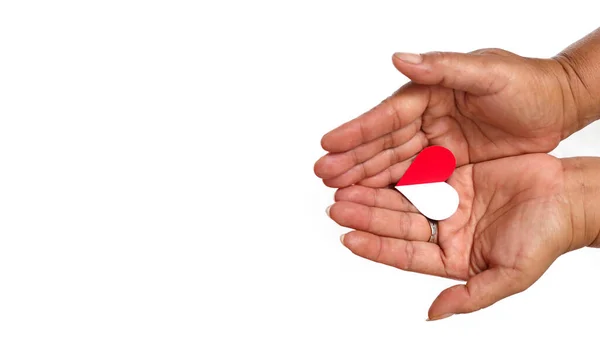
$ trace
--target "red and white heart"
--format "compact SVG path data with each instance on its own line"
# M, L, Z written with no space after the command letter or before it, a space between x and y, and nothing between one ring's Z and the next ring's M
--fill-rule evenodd
M416 157L411 165L395 186L395 188L407 198L423 215L430 219L437 221L447 219L455 213L459 204L459 197L457 191L451 186L445 182L452 174L456 166L456 160L452 152L445 148L440 146L430 146L421 151Z

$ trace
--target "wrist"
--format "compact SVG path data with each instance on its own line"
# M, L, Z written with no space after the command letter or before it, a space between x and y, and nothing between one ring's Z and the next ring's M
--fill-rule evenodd
M568 250L570 251L589 246L592 247L600 247L600 210L598 210L600 203L600 178L597 177L600 170L600 158L577 157L561 159L565 181L565 197L569 207L572 233L571 238L571 242Z
M567 53L562 53L552 58L559 67L559 82L561 87L563 102L563 114L564 118L563 129L563 139L580 130L591 123L600 118L600 108L598 99L592 95L588 86L580 74L584 72L585 66L582 66L583 61L578 61L575 57L571 56Z
M562 57L556 56L549 60L551 72L553 73L557 85L561 94L562 102L562 129L561 140L563 140L584 127L583 117L580 114L580 99L574 94L573 85L569 76L569 66Z
M599 78L600 72L600 66L597 64L600 59L600 28L565 49L551 59L556 65L559 82L561 86L563 97L564 118L563 139L574 133L600 118L600 82Z

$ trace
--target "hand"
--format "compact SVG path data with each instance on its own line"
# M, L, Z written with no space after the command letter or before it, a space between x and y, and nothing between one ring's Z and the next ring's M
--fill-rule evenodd
M438 244L428 242L431 232L428 222L399 192L389 188L377 189L357 185L338 190L335 196L336 201L329 209L330 217L342 226L355 229L342 237L342 243L356 255L404 270L467 281L466 285L457 285L443 291L433 303L429 311L429 319L440 319L452 314L472 312L488 306L504 298L522 291L532 285L561 254L578 247L573 247L574 228L571 222L571 207L565 195L565 177L560 160L546 154L531 154L464 166L457 169L448 182L459 192L460 204L456 213L448 219L439 222Z
M526 58L501 50L481 50L469 54L451 53L432 53L421 55L400 55L393 58L395 67L412 80L372 110L326 134L322 139L322 147L329 153L316 162L314 170L327 186L341 188L356 184L373 187L383 187L397 182L406 169L405 161L428 145L441 145L450 149L457 157L457 166L526 153L547 153L556 147L560 141L578 128L577 114L566 71L559 59L536 59Z

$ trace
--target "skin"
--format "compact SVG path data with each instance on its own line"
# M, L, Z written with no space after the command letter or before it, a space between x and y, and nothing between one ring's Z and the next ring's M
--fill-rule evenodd
M314 164L314 172L328 187L341 188L356 184L372 187L383 187L396 182L406 170L406 162L426 146L441 145L451 150L456 157L458 166L527 153L546 153L552 150L565 138L598 118L600 103L600 87L598 63L593 60L600 60L600 31L596 31L553 58L547 59L526 58L500 49L485 49L466 54L437 52L418 55L398 53L393 56L393 65L411 81L371 110L327 133L321 140L322 147L328 152Z
M315 163L314 172L328 186L337 188L334 205L327 209L330 217L340 225L354 229L342 237L342 243L356 255L404 270L466 281L443 291L429 308L429 319L434 320L479 310L528 288L564 253L584 247L600 247L600 159L580 157L560 160L546 154L557 146L560 141L600 118L600 28L549 59L526 58L498 49L481 50L466 54L456 53L396 54L393 59L395 68L412 80L370 111L332 130L322 138L321 145L328 153ZM414 156L425 147L432 145L444 145L456 155L458 167L448 182L457 190L460 196L460 209L451 217L439 223L439 244L427 243L431 233L427 221L402 195L390 188L404 174Z
M431 305L428 316L431 321L455 314L472 312L489 306L502 299L525 290L541 277L556 259L564 253L589 245L597 245L600 223L596 220L585 222L586 207L588 215L592 214L599 199L597 191L600 184L594 173L600 168L600 162L595 158L584 170L578 160L560 160L545 154L531 154L461 166L447 182L456 189L460 197L459 209L452 217L439 222L438 244L429 243L430 230L427 221L401 194L390 188L372 188L357 185L338 190L335 196L336 201L329 209L329 216L340 225L354 230L342 236L342 243L355 254L367 259L408 271L433 275L468 282L444 290ZM581 192L584 180L590 191L585 200Z

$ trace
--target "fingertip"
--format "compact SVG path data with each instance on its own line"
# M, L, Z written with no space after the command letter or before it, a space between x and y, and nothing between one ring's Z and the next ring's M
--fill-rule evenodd
M341 145L339 140L337 140L341 137L336 136L336 133L338 133L338 128L335 129L330 131L323 135L320 142L321 148L326 151L331 153L344 152L344 150Z
M348 232L341 235L340 237L340 241L343 246L349 250L354 254L356 254L355 250L356 246L356 240L357 234L361 234L360 233L354 230Z
M365 140L360 138L361 136L360 132L357 128L356 120L351 120L326 133L321 139L321 147L326 151L333 153L341 153L346 152L362 144ZM367 139L366 141L373 140L371 139Z
M332 179L322 179L323 184L328 187L331 188L341 188L341 186L337 186L333 181L332 183Z
M396 53L395 52L392 56L392 63L393 65L396 69L397 70L403 74L405 74L404 73L403 69L410 65L405 65L396 55Z
M438 316L430 316L425 320L428 321L434 321L441 320L447 318L448 318L454 315L455 314L450 313L446 313Z
M456 285L442 291L436 298L431 305L428 312L428 317L432 320L437 320L449 317L448 314L452 315L462 312L458 310L463 303L468 300L468 293L465 285Z
M320 174L320 162L322 158L321 156L314 164L313 167L313 172L317 177L322 178Z
M423 63L423 56L424 55L420 54L401 52L397 52L392 56L400 62L407 64L414 65L418 65Z
M344 201L336 202L330 206L328 213L330 218L338 224L344 227L348 227L348 223L355 217L356 211L354 205Z
M351 182L349 183L343 182L349 180L342 176L337 176L333 178L326 178L322 179L323 184L328 187L332 188L341 189L345 188L351 185L353 183Z
M335 191L334 196L333 198L335 202L337 202L343 200L343 198L346 192L345 193L345 188L340 188Z
M337 189L334 195L334 199L336 202L339 201L353 201L355 196L357 192L358 194L357 188L359 188L355 185L350 186Z
M329 133L327 133L321 137L320 144L321 148L326 151L329 151L328 140L327 140Z
M326 170L325 163L327 155L323 155L316 161L313 167L314 174L318 177L321 178L326 178Z
M367 242L367 238L360 232L354 231L353 231L346 233L344 236L344 246L345 246L350 250L354 252L359 248L365 244Z
M427 68L427 65L422 54L417 54L397 52L393 54L392 58L392 62L395 68L404 75L412 79L420 72Z
M350 220L355 218L360 210L357 210L357 205L350 202L342 201L338 202L334 202L327 210L327 213L330 218L340 225L346 227L346 226Z

